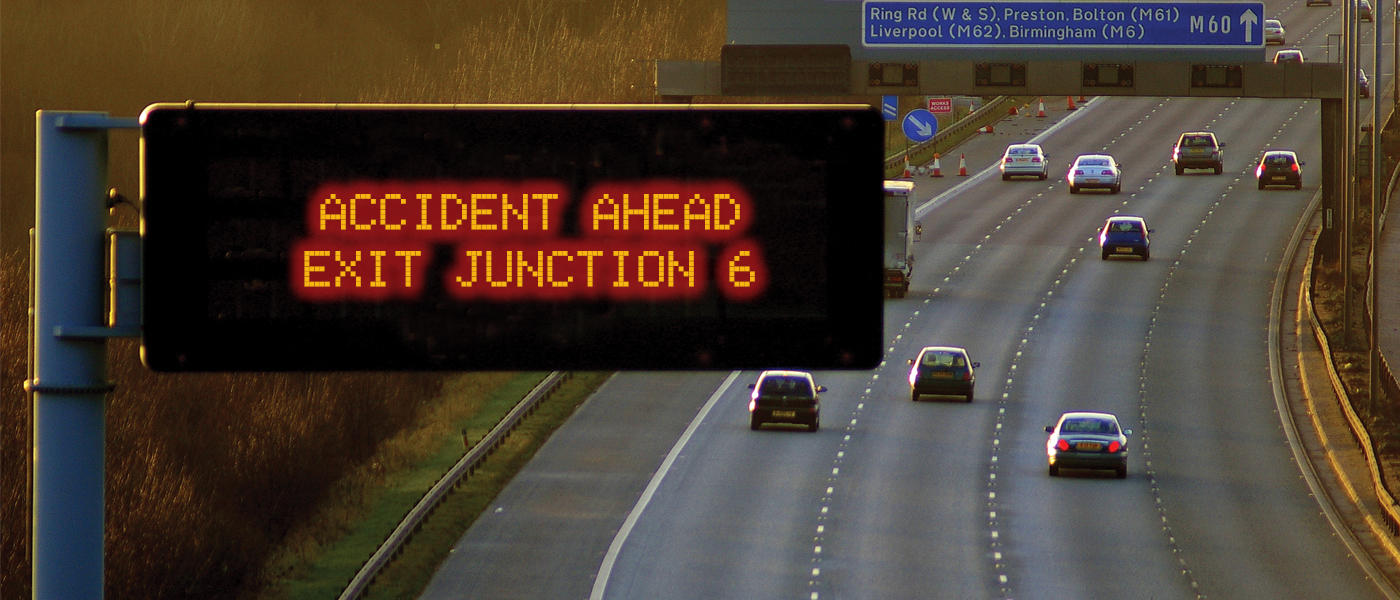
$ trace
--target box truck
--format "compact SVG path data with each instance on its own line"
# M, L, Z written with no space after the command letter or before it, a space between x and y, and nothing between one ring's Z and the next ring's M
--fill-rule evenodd
M913 214L911 204L913 199L914 182L897 180L885 180L884 185L885 221L884 244L884 263L885 267L884 288L886 297L903 298L909 289L914 259L912 249Z

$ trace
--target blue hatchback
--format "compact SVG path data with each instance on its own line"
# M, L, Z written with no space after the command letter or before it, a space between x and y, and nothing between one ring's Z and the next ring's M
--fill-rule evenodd
M929 346L923 348L915 359L907 360L911 367L908 378L911 394L911 400L918 401L921 395L956 396L967 402L972 402L974 398L975 382L974 369L979 367L980 363L971 361L965 348L950 346Z
M1106 260L1112 256L1119 255L1140 256L1145 262L1150 256L1150 241L1148 235L1152 230L1147 227L1143 218L1139 216L1120 215L1109 218L1100 231L1098 237L1101 248L1102 258Z

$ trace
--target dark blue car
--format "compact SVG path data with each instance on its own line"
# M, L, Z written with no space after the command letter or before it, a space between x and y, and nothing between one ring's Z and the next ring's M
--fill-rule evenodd
M1117 418L1113 414L1097 412L1069 412L1063 414L1056 424L1045 427L1045 431L1050 434L1046 446L1048 461L1048 473L1051 477L1060 475L1060 469L1101 469L1114 471L1117 478L1125 478L1127 474L1128 436L1132 430L1121 430Z
M1150 258L1150 241L1148 235L1152 230L1147 227L1143 218L1138 216L1121 215L1110 217L1099 232L1099 241L1101 248L1102 258L1106 260L1112 256L1119 255L1139 256L1144 262Z

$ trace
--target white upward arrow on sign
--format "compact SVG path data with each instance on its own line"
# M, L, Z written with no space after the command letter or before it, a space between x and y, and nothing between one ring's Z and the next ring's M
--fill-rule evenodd
M1258 22L1258 17L1253 13L1252 9L1248 9L1240 16L1240 24L1245 25L1245 43L1252 43L1252 35L1253 25Z

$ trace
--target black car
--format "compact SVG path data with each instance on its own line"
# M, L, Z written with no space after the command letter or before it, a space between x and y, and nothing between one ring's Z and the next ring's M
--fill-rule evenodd
M1102 258L1106 260L1112 256L1123 254L1135 256L1140 256L1143 261L1150 259L1150 240L1148 234L1153 231L1147 228L1144 220L1141 216L1123 215L1118 215L1109 218L1099 232L1099 240Z
M1263 190L1268 186L1288 186L1298 189L1302 188L1301 166L1306 163L1301 162L1293 151L1285 150L1267 150L1261 158L1255 172L1259 189Z
M815 432L820 428L820 404L819 393L826 391L826 387L815 384L810 373L799 371L769 370L762 372L756 382L748 386L752 391L749 405L751 429L758 430L764 423L789 423L806 425L808 431Z
M980 367L980 363L970 361L966 350L960 347L946 346L929 346L923 348L916 358L908 361L911 367L908 379L910 384L911 400L918 401L922 395L959 396L969 403L974 399L975 377L974 369Z
M1118 478L1125 478L1127 474L1127 435L1131 435L1131 430L1121 430L1116 416L1108 413L1090 412L1069 412L1062 415L1056 425L1045 426L1045 431L1050 434L1046 445L1049 476L1058 476L1061 469L1101 469L1113 470Z

